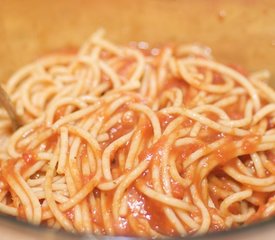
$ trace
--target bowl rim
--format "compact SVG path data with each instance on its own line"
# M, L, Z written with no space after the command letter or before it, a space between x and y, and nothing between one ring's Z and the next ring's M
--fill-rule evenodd
M101 235L97 235L90 233L75 233L66 231L63 229L56 229L49 227L45 225L35 225L12 216L3 214L0 214L0 221L4 221L4 222L12 224L12 225L25 228L33 233L43 233L47 234L51 233L53 235L62 239L66 238L74 240L79 239L77 240L94 239L111 239L116 240L120 239L131 240L135 240L146 239L142 237L123 236L121 235L115 236ZM231 237L251 232L256 231L265 227L275 226L275 215L273 217L253 223L236 228L232 228L228 230L222 231L213 232L209 232L205 234L197 235L188 235L181 237L171 237L167 236L166 239L176 239L197 240L216 239L230 236Z

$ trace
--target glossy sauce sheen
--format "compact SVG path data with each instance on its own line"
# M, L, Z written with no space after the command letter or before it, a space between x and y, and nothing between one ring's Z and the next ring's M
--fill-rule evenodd
M235 166L235 159L240 151L243 157L256 151L257 147L261 139L256 134L252 134L243 138L235 138L202 126L201 130L202 136L197 137L200 143L188 144L183 147L169 146L169 152L172 156L176 156L176 165L181 177L189 180L199 189L201 189L203 176L212 171L214 175L219 173L219 168L231 161L233 166ZM116 234L123 235L134 236L135 235L129 222L130 217L137 217L146 219L149 223L151 228L164 235L173 236L177 236L178 233L173 225L168 220L165 214L164 208L162 203L155 201L140 193L137 184L142 183L151 188L155 184L152 179L152 169L155 167L160 167L163 160L163 152L167 145L168 137L162 136L158 141L148 148L142 149L138 156L139 162L150 160L150 164L147 170L131 185L127 188L127 199L128 213L126 216L120 217L118 222L115 222L111 219ZM99 144L102 150L106 149L112 142L133 130L137 123L142 135L142 144L147 145L148 143L147 139L152 138L153 130L151 123L145 118L141 118L137 120L139 116L133 115L131 120L123 119L115 124L108 132L109 139ZM207 150L207 146L217 140L222 138L226 139L225 143L220 147L209 154L200 169L194 174L190 173L191 169L183 169L182 165L188 158L194 152L201 148ZM184 104L188 107L198 92L189 86L184 81L175 77L168 79L163 91L174 87L185 89ZM90 210L92 222L100 229L102 233L106 233L100 209L100 194L103 194L96 187L93 192L95 198L96 206ZM183 186L170 177L171 191L172 196L178 199L183 199L183 197L190 194L190 186ZM22 156L24 162L20 171L23 173L36 163L36 154L29 151L25 151ZM243 117L243 111L237 103L229 106L225 109L226 113L233 119L239 119ZM161 129L163 132L166 128L177 116L164 114L159 112L157 116L160 122ZM9 164L2 166L2 171L1 181L5 183L6 175L14 175L14 165L17 160L10 160ZM133 61L130 60L121 64L118 73L122 76L131 74ZM112 155L112 173L114 177L121 175L118 162L117 152ZM86 142L81 142L82 148L78 155L81 164L87 164L88 160ZM110 191L106 193L106 207L108 212L112 212L112 204L114 195L114 191ZM89 175L81 175L81 179L75 179L79 186L83 186L93 178L94 172ZM53 149L57 143L57 135L53 134L48 140L44 149ZM259 201L259 210L256 216L250 220L252 222L261 216L261 205L265 201L265 196L255 196ZM195 122L187 117L180 126L182 129L193 126ZM213 188L210 194L214 200L214 204L218 206L220 203L219 195L214 195L219 191ZM224 228L217 222L211 222L210 231L219 231ZM225 183L220 186L225 191L230 189L226 182L227 177L222 173L220 177ZM74 209L70 209L64 214L71 222L74 218ZM214 84L223 84L223 79L218 74L214 74ZM55 121L63 116L65 109L60 107L55 116ZM230 207L230 211L235 214L238 214L239 205L237 204ZM129 152L129 142L117 150L123 152ZM219 118L214 114L210 113L205 115L214 122ZM24 209L19 205L19 217L25 218ZM189 215L193 218L201 217L200 212L198 211ZM129 110L127 106L123 106L117 111L123 113ZM244 75L248 74L244 70L238 67L232 67ZM208 207L209 214L215 214L216 209ZM241 150L235 145L236 141L242 141ZM152 50L143 49L145 54L152 54ZM162 189L166 188L165 187L161 178L159 182ZM199 194L202 199L205 198L200 190ZM162 53L160 48L154 51ZM192 230L185 226L191 234ZM112 116L104 116L104 118L109 118ZM270 153L274 158L274 153Z

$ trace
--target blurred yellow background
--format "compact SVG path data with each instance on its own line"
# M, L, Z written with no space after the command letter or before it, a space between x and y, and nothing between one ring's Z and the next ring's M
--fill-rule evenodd
M272 73L275 87L275 0L240 0L236 1L226 0L178 0L57 0L38 1L32 0L1 0L0 15L0 80L4 81L19 67L44 54L62 48L73 46L78 46L93 32L100 27L106 28L108 37L116 42L124 43L143 40L152 43L162 43L166 41L189 43L194 42L209 46L213 49L214 55L217 59L226 63L235 63L254 71L262 69L269 69Z

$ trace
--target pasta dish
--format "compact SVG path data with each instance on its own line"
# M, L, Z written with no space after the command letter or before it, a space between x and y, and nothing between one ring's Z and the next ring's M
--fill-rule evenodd
M143 42L123 46L115 44L105 38L103 31L98 31L89 38L77 52L71 51L55 53L40 58L16 72L3 86L10 96L18 114L25 124L13 133L7 112L0 108L0 213L11 215L36 225L43 225L72 232L83 232L106 235L157 237L166 236L182 236L230 229L273 216L275 211L275 91L266 84L269 77L268 71L261 71L251 74L236 65L225 65L214 59L209 48L197 45L180 45L166 44L154 49Z

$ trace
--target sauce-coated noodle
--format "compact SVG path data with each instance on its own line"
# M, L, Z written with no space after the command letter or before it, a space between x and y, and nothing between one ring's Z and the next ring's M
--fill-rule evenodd
M268 75L265 71L250 75L236 68L217 63L205 48L193 45L179 46L164 46L157 49L141 49L136 46L118 46L105 39L102 31L97 31L81 48L77 54L56 54L39 59L15 73L4 85L25 125L12 134L9 118L4 110L0 110L0 157L1 161L0 180L0 211L35 224L41 224L74 232L87 232L99 234L160 237L165 235L176 236L228 229L275 215L275 93L265 82Z

